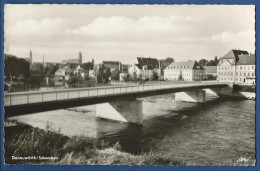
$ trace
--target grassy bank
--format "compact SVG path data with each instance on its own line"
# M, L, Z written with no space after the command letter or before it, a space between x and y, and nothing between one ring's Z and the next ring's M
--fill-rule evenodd
M121 151L120 145L118 143L111 145L104 141L91 138L75 136L73 137L68 137L52 130L48 127L44 130L18 123L19 124L11 124L5 127L5 140L4 144L5 152L5 163L8 164L82 164L91 165L95 164L100 165L184 165L184 163L176 160L170 156L151 152L149 153L143 153L139 155L134 155ZM20 159L12 159L13 156L18 157L34 156L39 158L30 159L26 158ZM44 156L46 158L38 157L40 156ZM47 158L49 157L54 157L51 159ZM4 121L8 124L8 121Z

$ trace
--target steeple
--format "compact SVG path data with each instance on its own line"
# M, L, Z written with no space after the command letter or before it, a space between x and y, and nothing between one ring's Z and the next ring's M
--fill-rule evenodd
M82 54L83 53L79 52L78 61L81 65L82 63Z
M30 49L29 55L30 61L32 64L32 51Z

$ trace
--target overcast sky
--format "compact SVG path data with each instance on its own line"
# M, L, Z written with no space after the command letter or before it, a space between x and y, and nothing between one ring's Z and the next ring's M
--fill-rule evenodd
M27 57L31 48L33 55L33 61L42 61L43 53L45 57L45 61L55 62L59 62L64 59L77 58L79 51L81 51L83 56L83 62L93 59L97 62L104 60L119 60L125 63L132 64L137 56L160 58L172 57L177 61L207 59L212 59L216 56L220 57L232 49L242 49L254 53L255 49L255 10L254 6L244 5L206 5L202 6L196 5L30 5L11 5L5 5L5 53L13 54L19 57Z

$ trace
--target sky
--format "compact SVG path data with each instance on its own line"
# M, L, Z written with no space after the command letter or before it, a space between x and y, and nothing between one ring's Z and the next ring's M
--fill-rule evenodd
M94 59L96 63L106 60L120 61L126 64L133 64L137 57L150 57L160 59L171 57L178 61L206 59L214 59L215 56L219 57L223 56L232 49L236 49L247 50L248 52L255 53L255 7L252 5L69 5L47 4L6 4L4 11L5 53L16 55L18 57L28 57L30 49L33 54L33 62L41 62L44 55L46 62L60 62L63 60L77 58L80 51L83 57L83 63Z

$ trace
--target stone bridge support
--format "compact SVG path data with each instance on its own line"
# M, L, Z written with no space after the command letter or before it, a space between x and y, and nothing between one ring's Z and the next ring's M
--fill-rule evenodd
M230 84L225 87L219 88L210 88L211 91L215 93L220 97L230 97L240 99L246 99L246 96L245 96L237 90L235 89L237 88L233 87L233 84Z
M143 103L141 100L123 100L121 101L114 101L105 103L97 104L96 107L96 117L115 121L123 122L127 122L137 124L142 124Z
M176 101L195 102L203 103L206 102L206 97L229 97L243 99L244 99L248 98L233 87L233 84L230 84L225 87L217 88L210 88L198 90L188 91L175 93L175 99Z
M206 91L204 90L196 90L194 91L188 91L175 93L175 101L179 101L192 102L198 102L202 103L206 102Z

